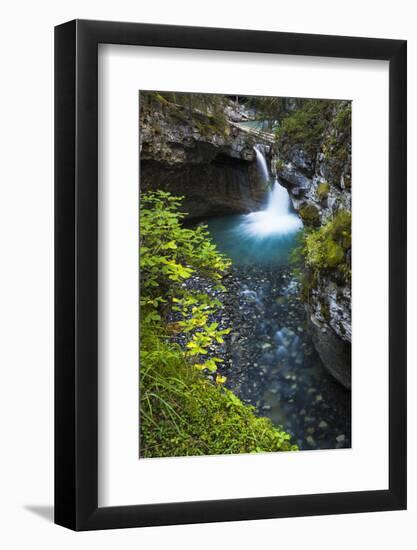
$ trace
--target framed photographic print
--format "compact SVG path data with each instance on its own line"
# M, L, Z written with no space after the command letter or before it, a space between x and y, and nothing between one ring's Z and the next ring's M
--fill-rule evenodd
M406 41L394 40L76 20L55 27L56 338L55 343L55 523L76 530L83 530L392 510L406 508Z

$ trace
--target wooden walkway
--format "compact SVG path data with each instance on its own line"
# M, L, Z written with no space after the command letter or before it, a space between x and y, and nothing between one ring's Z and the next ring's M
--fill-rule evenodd
M260 130L243 126L239 123L230 122L230 125L235 127L242 131L252 135L266 143L273 144L275 143L275 136L273 133Z

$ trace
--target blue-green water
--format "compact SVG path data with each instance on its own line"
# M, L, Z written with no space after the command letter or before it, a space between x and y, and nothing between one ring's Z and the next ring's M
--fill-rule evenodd
M239 123L240 126L252 129L265 131L272 132L276 125L273 125L273 129L271 131L270 122L266 120L247 120L249 121L244 121Z
M213 239L219 250L232 259L234 265L284 265L288 264L290 254L298 242L298 237L303 224L298 216L292 211L288 191L275 180L269 193L267 204L263 210L243 215L232 215L209 219L208 224L209 230ZM259 170L267 175L267 169L264 157L259 156Z
M222 301L224 305L222 321L234 328L226 343L225 360L218 369L227 377L226 385L244 401L254 406L260 415L269 417L276 426L283 425L301 449L325 449L350 447L350 394L330 377L315 350L306 325L306 313L300 297L299 283L294 276L289 261L291 253L298 244L298 237L302 228L302 222L292 210L287 190L275 181L269 194L267 205L263 210L243 215L232 215L210 219L207 224L216 247L232 260L231 274L224 280L226 291ZM258 170L265 180L269 179L266 161L261 152L257 150Z
M295 224L295 230L284 233L262 234L262 232L251 231L256 224L256 213L246 215L232 215L210 219L207 223L212 238L219 250L231 259L234 265L288 265L291 252L298 243L299 228Z

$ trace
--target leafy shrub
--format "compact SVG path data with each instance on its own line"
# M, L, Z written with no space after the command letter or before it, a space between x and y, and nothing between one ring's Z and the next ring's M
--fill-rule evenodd
M217 288L221 288L221 278L230 265L229 260L219 253L210 238L204 225L190 230L181 225L184 214L179 213L180 199L160 191L141 196L140 221L141 319L140 336L140 378L141 456L148 457L296 450L287 433L274 427L270 420L256 417L253 408L246 405L224 386L226 377L217 374L215 382L208 380L203 371L216 372L220 359L207 354L213 343L222 343L230 328L220 330L218 324L210 321L210 316L221 307L221 303L207 294L191 290L186 282L195 272L212 281ZM180 331L186 342L182 348L174 342L176 333ZM181 319L174 323L168 322L174 312Z
M188 289L185 283L196 271L201 275L215 282L218 288L223 288L220 283L222 277L231 262L219 253L209 237L206 227L201 225L194 229L184 228L181 224L184 214L178 211L180 199L162 191L146 194L141 197L140 221L141 321L145 323L160 323L169 311L178 312L183 319L177 324L188 337L187 353L198 361L202 355L207 355L207 350L213 342L221 342L224 335L228 333L230 329L218 330L216 323L209 324L209 317L221 306L220 302L206 294ZM212 369L212 361L206 367Z
M141 424L140 445L141 457L187 456L298 450L297 446L292 444L290 435L279 428L275 428L269 419L256 417L253 408L245 404L223 385L224 377L217 377L217 383L213 383L205 378L187 362L179 346L168 343L162 336L148 331L143 331L141 340L140 393L140 414Z

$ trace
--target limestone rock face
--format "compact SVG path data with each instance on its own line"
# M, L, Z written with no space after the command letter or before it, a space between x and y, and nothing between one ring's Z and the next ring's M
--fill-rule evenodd
M329 277L324 277L319 281L317 289L312 291L312 296L306 307L308 322L315 346L323 362L333 376L348 389L351 385L351 339L352 335L351 324L351 286L339 286Z
M212 121L201 113L197 118L195 112L191 122L185 115L182 119L175 119L158 110L148 111L141 114L140 129L140 179L142 191L158 188L168 191L177 196L185 196L183 207L189 220L233 213L243 213L259 209L264 203L266 196L266 189L258 174L254 149L255 139L253 135L230 121L221 128L214 127ZM240 113L233 113L236 119Z
M330 124L318 147L312 151L307 152L297 145L285 146L280 152L276 170L281 184L288 189L294 208L300 215L306 226L317 227L326 223L340 210L351 211L351 145L350 124ZM308 322L316 348L324 364L340 383L349 388L351 383L351 287L335 273L330 270L320 274L315 287L311 291L306 308ZM339 111L346 108L346 104L339 103L333 115L336 122Z

